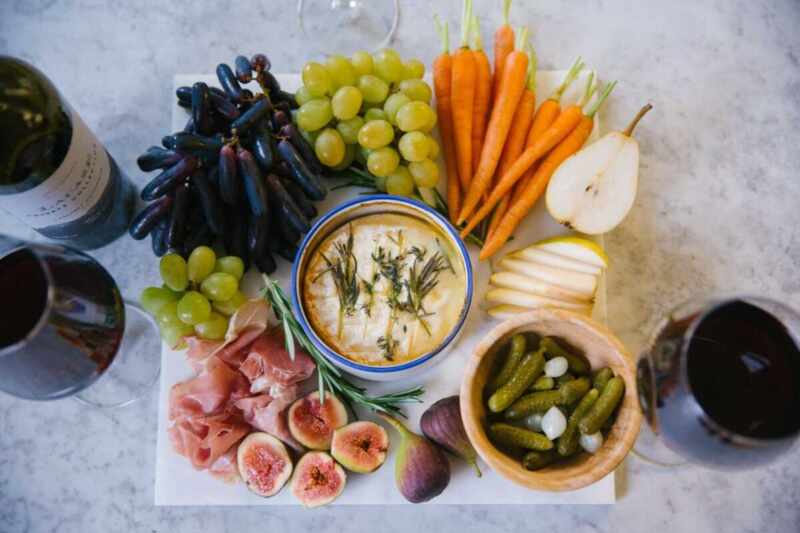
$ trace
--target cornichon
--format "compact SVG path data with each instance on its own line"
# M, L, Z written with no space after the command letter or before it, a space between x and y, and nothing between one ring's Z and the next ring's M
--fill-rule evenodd
M490 393L497 390L509 381L525 353L526 345L526 340L523 334L516 334L511 338L509 351L500 370L489 384L488 389Z
M569 369L576 374L583 375L589 374L591 367L588 361L582 356L575 354L569 352L562 347L553 339L549 337L544 337L541 341L540 346L544 348L546 352L554 357L563 357L567 360Z
M585 416L596 401L600 394L597 389L591 389L582 398L568 419L566 428L563 434L559 437L557 448L558 454L562 456L569 456L576 452L578 447L578 425L581 419Z
M540 433L503 423L494 423L489 427L491 438L501 444L516 446L528 449L543 451L551 450L554 446L553 442L544 435Z
M614 377L608 381L599 397L590 410L579 422L579 428L581 433L587 435L595 433L600 430L604 423L611 415L623 397L625 388L624 381L619 377Z
M488 402L488 406L491 411L497 413L501 412L509 406L524 393L527 388L542 374L545 363L543 349L534 352L530 352L523 357L509 380L491 395Z
M593 380L593 388L597 389L598 391L602 391L607 383L614 375L613 371L608 367L603 367L594 373Z
M574 380L575 378L573 375L568 372L556 378L556 383L559 385L563 385L570 381Z
M559 388L564 405L570 405L581 399L591 388L591 381L586 377L582 377L568 382L563 385Z
M555 385L555 381L552 377L546 376L541 376L533 383L530 390L537 391L541 391L548 390L552 389Z
M505 417L510 420L518 420L530 414L538 412L542 413L546 411L551 407L562 404L563 400L560 390L550 390L526 394L513 403L505 412Z
M537 470L546 466L554 461L558 456L551 451L542 452L538 451L529 451L523 456L522 463L525 468L529 470Z

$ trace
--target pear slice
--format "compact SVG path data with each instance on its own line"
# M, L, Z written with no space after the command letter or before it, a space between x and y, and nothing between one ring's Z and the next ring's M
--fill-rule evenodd
M500 288L505 288L515 290L575 303L587 303L591 301L592 297L584 293L577 292L530 277L513 272L501 271L493 274L490 278L490 283L493 287Z
M643 108L625 132L610 132L595 142L571 156L560 165L549 182L546 195L546 207L554 219L568 227L587 234L599 234L607 232L619 225L630 210L635 199L638 184L639 150L638 142L630 136L637 122L652 107L648 105Z
M492 317L500 319L507 319L519 314L530 311L529 308L513 305L505 304L501 304L488 309L487 312Z
M544 307L553 307L587 313L591 311L591 305L587 303L575 303L536 295L520 291L510 289L496 288L488 291L486 295L486 301L502 304L506 304L533 309Z
M594 241L584 238L572 235L551 238L540 241L531 246L535 248L582 262L603 268L607 268L609 260L607 255L600 245Z
M561 255L546 251L534 246L533 245L508 255L512 258L526 260L539 263L557 268L561 268L594 275L598 275L602 272L602 267L586 263Z
M559 269L539 263L506 257L499 262L500 268L530 277L580 294L590 298L594 295L598 282L597 276L575 271Z

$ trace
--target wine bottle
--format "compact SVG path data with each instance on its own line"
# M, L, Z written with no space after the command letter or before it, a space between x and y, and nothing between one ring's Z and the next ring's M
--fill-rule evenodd
M7 211L46 237L80 249L94 249L109 243L125 232L134 212L136 201L135 188L75 110L71 108L48 78L32 65L12 57L0 56L0 175L0 209Z

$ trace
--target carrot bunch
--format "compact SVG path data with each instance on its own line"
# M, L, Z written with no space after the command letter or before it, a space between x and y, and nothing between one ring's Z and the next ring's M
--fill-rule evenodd
M503 1L503 24L494 34L494 70L484 50L477 18L472 14L472 0L464 0L462 13L460 47L450 55L447 28L436 19L437 29L442 41L442 52L433 63L434 85L447 173L447 198L450 221L461 227L461 236L466 237L481 229L485 239L480 254L481 260L490 257L504 245L543 193L551 176L563 161L582 147L592 130L594 114L613 89L614 83L608 85L594 101L594 73L590 74L581 102L561 108L561 98L584 66L580 57L576 60L560 85L537 109L536 80L537 57L528 40L527 27L515 32L509 22L511 0Z

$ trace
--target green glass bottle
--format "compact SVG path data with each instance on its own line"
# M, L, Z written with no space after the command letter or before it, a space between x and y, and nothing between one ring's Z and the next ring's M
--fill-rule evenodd
M136 202L135 188L81 118L62 97L47 77L30 64L12 57L0 56L0 209L7 211L46 237L80 249L94 249L109 243L124 233L133 215Z

